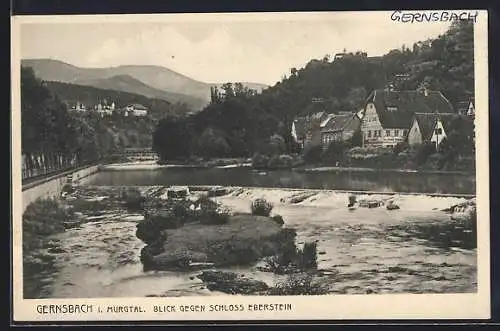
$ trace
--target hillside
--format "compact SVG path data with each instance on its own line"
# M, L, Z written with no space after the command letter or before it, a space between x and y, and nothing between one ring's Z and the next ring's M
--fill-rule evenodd
M43 82L36 77L32 69L27 67L21 67L21 74L21 148L23 154L34 157L44 155L48 158L56 155L67 160L76 158L78 162L84 162L110 156L114 153L128 147L150 147L152 143L152 133L159 119L166 116L177 118L174 114L189 111L180 105L173 105L164 100L156 99L149 99L141 95L57 82ZM95 112L76 113L68 111L65 103L77 100L93 105L97 100L115 100L118 107L131 103L142 103L151 110L151 116L137 117L124 117L118 114L106 117L102 117ZM36 163L31 165L37 167Z
M269 142L270 137L277 133L285 139L287 146L291 146L290 128L294 117L311 114L318 111L333 113L341 111L359 111L371 90L384 88L391 84L401 90L414 90L425 84L430 90L439 91L454 105L469 98L474 92L474 39L472 22L458 21L452 24L447 32L436 38L417 42L409 47L402 45L401 49L394 49L380 57L370 57L362 50L345 54L343 58L331 59L327 56L320 59L312 59L301 68L290 68L290 72L278 83L264 90L261 94L253 95L241 90L237 92L230 86L222 93L227 96L221 100L217 98L206 109L189 119L188 123L172 123L167 120L160 122L155 135L156 139L154 144L158 151L163 151L167 143L175 140L172 136L176 131L171 127L178 125L190 130L188 134L190 139L176 139L186 145L178 150L195 153L201 142L205 143L207 139L195 138L208 136L224 155L239 156L250 156Z
M209 103L210 99L210 89L213 84L197 81L174 71L160 66L146 65L131 65L103 68L81 68L58 60L48 59L25 59L21 61L22 66L32 67L37 77L45 81L52 81L100 87L129 92L131 91L130 78L126 84L123 81L123 76L128 76L143 84L139 87L135 81L132 87L139 89L134 93L139 93L151 97L161 98L173 103L183 100L194 110L199 110ZM245 83L250 87L259 89L266 85L251 83ZM167 93L161 97L158 94L158 90ZM122 77L122 79L117 80L115 76Z
M156 118L160 118L166 115L184 115L191 110L183 105L174 105L162 99L150 98L138 94L107 89L103 89L90 86L48 81L50 82L45 82L45 86L51 93L55 95L63 102L70 106L78 102L91 106L95 105L101 101L106 100L109 102L115 102L116 107L120 108L130 104L136 103L144 105L151 111L151 115Z
M248 82L239 82L245 87L256 91L259 93L268 88L269 88L269 86L264 84ZM225 83L214 83L209 85L214 86L215 86L219 89L221 89L224 84Z
M143 95L149 98L153 98L165 100L171 103L183 103L191 109L201 109L206 105L206 101L203 99L181 94L156 89L128 75L118 75L104 79L99 79L79 80L77 84L91 86L103 89L120 91Z

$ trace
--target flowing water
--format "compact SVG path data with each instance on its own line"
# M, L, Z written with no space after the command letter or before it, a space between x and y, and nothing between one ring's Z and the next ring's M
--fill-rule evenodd
M475 194L476 189L475 176L451 173L445 174L437 174L406 172L359 172L335 171L300 172L284 170L270 171L256 171L245 167L200 169L200 168L171 167L147 170L134 170L104 171L97 173L88 184L97 185L212 185L258 187L294 188L307 189L352 190L390 192L410 192L456 194Z
M318 244L318 263L323 275L321 281L329 286L331 293L344 294L367 293L368 288L372 293L440 293L475 292L477 287L476 229L464 229L450 219L449 215L441 210L457 203L464 202L465 198L395 195L395 201L401 209L389 211L383 207L370 209L362 208L350 211L346 208L348 194L329 191L319 191L302 202L294 204L285 199L298 192L284 189L261 189L243 188L239 192L216 198L223 204L235 211L249 211L250 202L256 198L265 198L274 204L273 214L283 215L285 226L297 229L297 244L314 239ZM141 248L145 245L135 236L136 224L143 216L107 208L104 204L101 216L95 217L88 222L50 238L52 248L46 254L54 257L44 272L34 275L29 281L35 290L30 295L34 297L82 298L87 297L120 297L224 295L206 289L201 281L195 277L199 272L143 272L139 258ZM237 270L253 278L262 280L271 285L283 278L249 267ZM111 188L106 186L94 187L91 194L96 198L105 198ZM103 180L103 185L109 185L109 181ZM95 185L97 178L89 182Z

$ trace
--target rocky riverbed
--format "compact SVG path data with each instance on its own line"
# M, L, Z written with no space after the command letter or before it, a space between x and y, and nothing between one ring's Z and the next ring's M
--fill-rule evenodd
M278 232L289 228L296 232L294 243L299 250L307 242L317 242L317 268L310 272L277 273L270 270L268 257L261 256L242 265L221 262L209 255L189 261L190 268L144 270L143 258L145 243L136 236L138 225L145 219L143 210L135 210L125 203L123 187L80 187L74 192L66 196L63 204L72 211L72 216L65 223L67 229L38 239L46 243L26 252L26 260L35 259L36 271L25 276L25 297L107 297L254 294L271 294L275 295L336 293L340 294L371 293L441 293L474 292L477 287L475 227L468 223L451 219L449 207L468 202L462 198L443 198L420 196L393 196L400 209L391 211L385 208L360 208L350 212L346 207L349 195L326 191L302 191L219 188L210 192L211 200L217 201L228 210L235 223L243 222L242 217L248 217L250 203L257 198L264 198L275 205L270 216L281 215L284 225L265 217L265 223ZM198 227L198 237L205 235L200 224L192 223L176 229L168 229L164 247L170 252L173 245L178 246L182 234L195 232L185 230ZM138 187L141 195L161 197L167 194L165 186ZM191 243L199 251L204 244L192 241L184 252L191 251ZM214 232L230 225L208 225ZM370 200L383 197L370 196ZM195 195L201 192L191 191Z

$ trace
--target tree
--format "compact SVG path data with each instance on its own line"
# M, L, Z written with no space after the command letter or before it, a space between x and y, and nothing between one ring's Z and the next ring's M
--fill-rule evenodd
M363 50L348 54L338 61L312 59L302 68L291 68L290 73L285 72L280 82L266 89L261 94L253 94L239 83L226 83L221 87L226 97L212 103L190 118L197 135L201 135L208 126L221 131L230 146L231 155L251 155L255 152L269 147L265 147L271 135L277 133L284 138L287 146L293 146L289 129L294 118L323 111L330 112L347 109L358 110L369 90L385 88L388 81L397 80L397 88L414 90L424 81L430 89L441 91L453 103L460 100L468 93L474 91L474 61L473 28L471 22L454 23L445 34L434 39L424 40L413 45L413 51L404 46L390 51L381 57L367 57ZM312 98L321 98L323 103L311 103ZM288 129L283 133L280 123L284 123ZM397 79L400 74L404 74L405 79Z
M272 150L271 153L274 154L282 154L286 152L286 145L285 140L282 136L278 134L275 134L271 136L269 140L269 144Z
M347 96L346 100L348 104L350 109L356 111L361 108L367 96L367 92L365 88L363 86L359 87L351 88L348 95Z
M28 155L35 154L41 154L46 155L55 153L68 156L74 151L76 144L76 137L77 133L72 123L71 118L67 111L66 106L62 101L51 93L41 81L37 79L32 68L22 67L21 70L21 148L23 153Z
M207 157L222 157L226 156L229 152L230 148L228 143L221 132L209 127L204 131L198 139L198 154Z
M235 96L234 90L233 88L233 84L228 82L229 83L224 83L221 87L222 90L224 90L224 95L225 99L228 99Z
M417 164L418 165L422 165L426 163L430 156L436 152L436 147L434 143L433 142L425 141L419 148L415 156L415 160Z
M352 137L348 140L347 145L351 147L358 147L362 146L363 142L363 138L361 129L359 129L355 131Z
M318 163L322 161L321 154L322 156L322 146L320 145L309 145L304 148L303 155L305 161L313 164Z
M162 160L180 159L189 157L192 152L192 146L193 132L191 126L186 119L174 117L164 117L158 124L153 134L153 150L159 155Z
M341 141L334 141L329 144L328 147L323 153L321 157L322 160L331 163L336 163L341 161L344 159L344 155L347 149L347 144Z

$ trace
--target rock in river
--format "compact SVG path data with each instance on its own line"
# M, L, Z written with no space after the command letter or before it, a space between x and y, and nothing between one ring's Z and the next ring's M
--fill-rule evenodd
M246 265L256 262L262 257L276 255L288 244L294 244L296 233L293 229L284 228L269 217L246 214L238 214L229 216L229 221L225 224L203 224L198 222L188 223L177 229L168 229L157 232L158 238L152 238L154 231L148 232L148 245L141 251L141 259L145 270L179 270L179 268L189 270L191 266L201 263L211 263L215 266Z
M230 294L251 294L268 290L269 288L267 284L261 281L249 279L232 272L212 271L205 271L196 277L200 279L206 284L208 289L212 291L218 291Z

